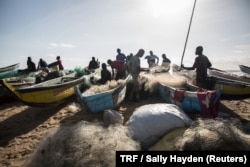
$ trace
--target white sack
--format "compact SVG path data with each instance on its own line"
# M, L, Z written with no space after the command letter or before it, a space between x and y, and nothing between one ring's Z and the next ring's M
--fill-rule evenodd
M155 144L161 137L171 130L177 128L190 126L193 121L177 106L172 104L160 103L156 104L151 104L142 106L136 109L130 119L127 123L129 129L132 133L134 139L139 141L141 143L141 147L144 149L148 149L151 145Z

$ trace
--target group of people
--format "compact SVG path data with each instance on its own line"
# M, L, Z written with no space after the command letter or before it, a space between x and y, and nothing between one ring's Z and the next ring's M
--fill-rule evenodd
M144 55L145 51L141 48L134 56L132 53L127 56L126 57L124 53L122 53L120 48L117 49L117 54L114 60L109 59L107 60L107 64L106 63L102 63L101 68L102 68L101 73L101 79L97 81L97 82L101 84L105 84L107 81L111 81L113 79L117 80L119 79L123 79L125 78L127 73L131 74L133 78L133 91L131 92L130 99L137 100L139 100L139 92L138 77L141 70L140 62L140 58ZM158 57L154 55L152 51L149 51L150 55L146 56L145 59L147 59L150 68L154 66L159 63L159 59ZM99 68L99 61L94 58L96 57L92 57L92 59L89 63L88 70L93 70ZM163 63L171 63L171 61L167 58L165 54L162 55L163 61ZM111 71L107 70L107 65L111 66Z
M127 68L133 79L133 90L128 97L132 100L138 100L140 99L139 94L139 87L138 80L139 74L141 70L140 58L144 56L145 50L141 49L134 55L130 54L130 55L126 57L121 51L120 49L117 49L118 54L115 61L108 60L108 64L112 67L112 71L114 67L120 73L118 74L116 79L124 77L126 68ZM188 70L195 70L196 68L196 85L201 88L207 88L207 69L211 67L213 65L212 64L208 58L208 57L203 54L203 48L202 46L198 46L195 51L195 55L197 55L194 62L192 67L185 67L182 63L181 66L182 68ZM149 51L150 55L146 56L145 59L147 59L149 67L152 67L159 63L159 58L155 55L154 55L153 51ZM164 65L164 63L171 63L170 59L166 58L166 54L162 54L162 65ZM106 67L105 65L105 69L106 71Z
M23 70L19 70L19 72L35 72L39 70L42 70L48 73L49 73L49 70L47 62L41 58L40 59L38 63L38 65L36 68L36 64L32 61L31 57L28 57L27 60L27 68ZM57 56L56 59L57 60L56 65L58 66L58 70L64 70L60 56Z
M116 59L114 60L109 59L108 58L107 63L102 63L102 70L103 75L101 78L100 83L106 83L107 81L112 79L112 78L116 80L125 78L127 72L130 73L131 71L131 69L129 63L133 55L132 53L127 56L126 57L124 53L122 53L120 48L118 48L117 51ZM148 60L149 68L150 68L158 64L159 63L159 59L155 54L154 56L153 51L149 51L150 55L149 55L144 58ZM88 70L93 70L97 68L99 68L99 64L98 60L95 60L95 57L92 57L92 59L89 63ZM170 59L167 58L165 53L162 56L163 60L162 65L164 65L164 63L171 63ZM107 71L107 64L111 67L111 71L110 73L108 69ZM114 72L115 70L116 72L116 73Z
M121 51L120 49L117 49L117 53L116 60L113 61L109 59L107 62L110 66L112 70L112 75L108 69L107 71L107 65L104 63L102 64L101 81L100 83L105 83L113 78L114 72L113 70L116 68L117 72L115 80L124 78L126 74L126 70L130 73L133 79L133 89L129 95L129 99L134 100L136 100L135 101L140 99L139 94L139 88L138 79L141 68L140 59L145 53L144 49L140 49L135 55L131 54L126 57ZM207 88L207 69L211 67L212 65L208 58L208 57L203 54L203 47L199 45L196 49L195 54L197 56L192 67L185 67L182 63L181 67L184 69L189 70L195 70L196 68L196 85L199 87L203 88ZM149 51L150 55L148 55L144 58L147 59L147 60L149 67L152 67L159 63L159 58L155 55L154 55L153 51ZM170 59L166 57L166 54L162 54L162 65L171 63Z
M139 93L139 89L138 80L139 74L141 70L141 66L140 59L145 53L144 49L140 49L135 55L131 54L127 56L118 48L117 51L116 59L112 61L111 59L107 59L107 63L102 63L101 66L102 70L101 71L101 79L96 82L104 85L107 81L111 81L113 79L117 80L119 79L123 79L126 77L126 73L130 73L133 79L133 90L129 96L131 100L140 100ZM195 59L194 63L192 67L185 67L182 63L181 68L188 70L192 70L196 69L196 85L202 88L207 88L207 69L211 67L212 65L207 56L203 55L203 46L198 46L195 51L195 55L199 55ZM43 70L48 72L48 65L46 61L42 59L39 60L37 69L35 64L29 56L27 62L27 67L26 71L33 72L39 70ZM146 58L150 69L159 63L159 58L150 50L150 54L144 57ZM93 70L99 68L99 61L92 57L92 59L89 63L88 70ZM171 62L169 58L167 58L166 54L162 54L162 65L164 66L165 63L170 64ZM61 60L59 55L56 58L59 70L63 70L64 68ZM111 66L111 73L107 68L107 64ZM116 70L116 74L115 71L113 71Z
M105 84L107 81L111 81L113 79L117 80L120 79L124 79L126 75L127 65L126 67L127 56L126 58L125 54L121 53L121 51L118 47L117 52L116 60L113 60L113 61L110 59L107 60L107 63L102 63L101 67L102 67L101 75L101 79L97 81L97 82L101 84ZM99 68L99 64L98 60L95 60L95 57L92 57L92 59L89 63L88 70L93 70ZM108 64L111 68L111 72L107 69L107 65Z

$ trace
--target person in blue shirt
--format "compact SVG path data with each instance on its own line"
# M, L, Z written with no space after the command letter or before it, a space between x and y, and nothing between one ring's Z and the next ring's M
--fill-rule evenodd
M145 57L145 60L146 58L149 66L149 68L156 66L159 62L159 60L158 56L154 55L153 51L148 52L151 54Z
M116 56L116 60L123 62L125 64L127 56L126 58L125 54L121 53L121 49L118 48L117 51L118 54Z

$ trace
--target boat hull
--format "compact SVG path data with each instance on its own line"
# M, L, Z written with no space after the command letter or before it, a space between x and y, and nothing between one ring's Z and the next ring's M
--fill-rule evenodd
M10 91L0 84L0 96L1 100L3 98L15 98L15 97ZM19 82L15 82L17 83L10 83L13 87L18 88L29 86L30 86L34 83L28 82L23 82L25 83Z
M58 105L62 103L73 95L74 95L74 86L78 87L78 89L83 82L84 82L85 78L83 77L75 79L71 81L65 82L59 82L62 81L65 77L66 76L62 77L61 77L54 79L48 81L40 84L36 84L36 85L23 88L16 88L11 85L4 80L1 80L1 84L10 91L12 92L12 94L25 104L30 106L39 107L49 107Z
M161 97L168 103L174 104L181 108L181 109L187 113L194 114L198 114L207 115L211 116L216 117L218 113L218 107L220 99L221 91L221 89L209 91L208 90L202 91L192 91L174 88L160 83L159 88L159 92Z
M74 88L78 101L82 107L86 109L88 112L93 113L98 113L102 112L107 109L114 109L118 107L125 98L127 86L127 82L124 83L113 89L103 92L92 95L86 95L80 91L77 87ZM129 78L129 77L125 80L127 81Z
M9 66L1 68L0 69L0 79L2 79L12 77L17 76L17 72L18 74L17 69L18 69L20 64L18 63L10 66Z
M250 96L250 84L241 82L234 81L220 80L215 78L212 80L215 80L213 86L214 84L213 89L223 88L221 89L223 89L222 93L223 95L236 96Z
M249 82L250 84L250 77L239 75L225 71L214 68L209 68L208 73L209 76L215 77L219 78L224 79L234 80L244 82Z
M250 67L245 66L243 65L239 65L240 70L245 73L250 74Z

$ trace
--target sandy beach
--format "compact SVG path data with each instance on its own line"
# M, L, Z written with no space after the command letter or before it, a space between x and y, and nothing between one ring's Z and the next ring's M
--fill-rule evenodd
M53 128L65 125L73 125L82 120L90 122L97 121L102 121L103 118L103 114L91 114L82 109L77 107L77 102L75 98L73 98L63 105L53 108L36 108L27 106L18 101L6 102L0 105L0 166L7 166L18 167L23 165L30 157L45 134ZM250 98L234 99L222 99L219 110L219 114L230 117L235 117L240 119L242 123L249 124L250 118ZM136 103L125 101L120 105L119 111L124 117L124 123L129 120L130 117L136 108L145 104L164 103L160 96L155 96L148 97Z

